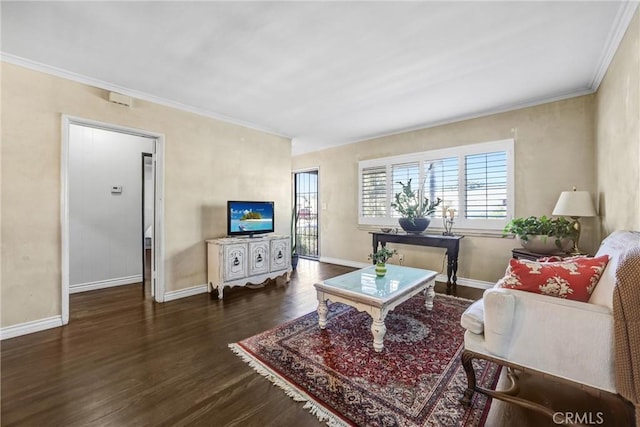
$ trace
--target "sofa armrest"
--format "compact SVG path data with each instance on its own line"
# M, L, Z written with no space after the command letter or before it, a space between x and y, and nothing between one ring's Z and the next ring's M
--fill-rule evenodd
M511 362L579 382L614 391L613 378L613 318L611 309L598 305L563 299L510 289L493 288L484 292L485 316L485 344L488 352Z
M497 356L502 356L507 353L512 333L512 326L515 320L515 315L516 295L506 289L494 288L485 291L483 299L484 303L484 324L485 344L488 351Z

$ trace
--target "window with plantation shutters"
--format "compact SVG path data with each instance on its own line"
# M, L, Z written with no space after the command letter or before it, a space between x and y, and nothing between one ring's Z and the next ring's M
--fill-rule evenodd
M465 178L466 196L465 211L467 219L503 219L507 217L506 203L507 199L507 157L504 151L478 154L465 156Z
M392 175L392 195L401 192L402 188L400 182L406 184L411 179L412 187L416 189L418 188L420 181L420 166L419 162L412 162L408 163L391 165ZM401 215L393 209L391 211L391 216L398 219Z
M360 194L361 200L360 206L361 216L368 218L384 218L387 214L387 170L386 166L377 166L363 169L360 174L361 178Z
M400 181L406 184L410 179L412 188L432 201L440 198L442 201L433 214L430 229L442 228L442 217L445 209L455 209L454 229L475 229L502 230L508 219L513 216L514 199L513 195L514 177L513 156L514 140L506 140L462 146L425 152L379 159L366 160L359 162L359 223L363 225L387 226L396 227L400 214L391 207L397 193L401 191Z
M441 217L442 208L447 207L452 208L459 212L459 193L458 188L459 178L458 157L449 157L445 158L425 161L425 169L427 173L425 178L427 191L427 194L430 200L440 198L442 201L435 216Z

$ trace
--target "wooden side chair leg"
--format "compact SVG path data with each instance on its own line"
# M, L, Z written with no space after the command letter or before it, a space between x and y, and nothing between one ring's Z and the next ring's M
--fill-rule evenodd
M507 369L507 374L510 384L507 389L499 391L486 388L477 385L475 373L472 362L478 355L468 350L464 350L461 356L462 365L467 376L467 387L460 401L463 406L470 406L473 395L476 392L480 393L492 398L497 399L523 407L544 414L550 418L557 414L554 410L545 406L516 396L519 392L519 388L517 380L518 378L514 370L511 366L505 366ZM581 427L587 427L582 424L567 422L562 418L562 423L566 425Z
M467 378L467 388L465 391L463 396L460 401L463 405L467 407L471 405L471 400L476 389L476 378L475 373L472 362L475 355L471 351L464 350L461 356L462 364L466 374Z

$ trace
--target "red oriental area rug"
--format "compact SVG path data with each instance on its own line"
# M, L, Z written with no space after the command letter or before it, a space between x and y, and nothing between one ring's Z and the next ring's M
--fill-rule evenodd
M433 311L425 311L423 295L417 295L388 314L385 322L387 329L382 353L375 352L372 347L371 320L369 315L342 304L334 303L329 306L327 329L321 330L318 326L318 315L314 312L235 344L230 344L230 348L259 373L280 387L295 400L304 401L306 407L321 420L332 426L463 426L468 427L483 426L490 404L485 396L476 393L470 409L457 402L466 387L466 377L460 362L463 339L463 329L459 324L460 315L472 301L441 295L436 295ZM492 363L474 360L479 385L495 387L501 368Z

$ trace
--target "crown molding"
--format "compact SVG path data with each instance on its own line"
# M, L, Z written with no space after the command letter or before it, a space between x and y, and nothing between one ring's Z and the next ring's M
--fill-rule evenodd
M607 42L603 51L597 68L592 79L590 86L594 92L598 89L625 34L638 6L638 1L624 1L621 5L615 18L614 23L608 36Z
M0 51L0 59L1 61L65 79L79 83L99 88L104 90L116 92L138 99L206 117L240 126L284 138L291 139L291 137L270 129L248 122L232 118L218 113L184 104L125 87L114 84L59 68L34 61L8 53Z

